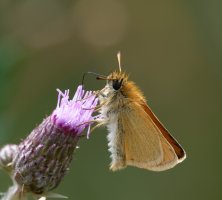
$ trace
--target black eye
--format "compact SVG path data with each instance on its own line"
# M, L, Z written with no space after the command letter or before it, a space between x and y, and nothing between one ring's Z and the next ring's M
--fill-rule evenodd
M113 89L118 90L119 90L122 85L123 79L119 80L113 80L112 84L113 88Z

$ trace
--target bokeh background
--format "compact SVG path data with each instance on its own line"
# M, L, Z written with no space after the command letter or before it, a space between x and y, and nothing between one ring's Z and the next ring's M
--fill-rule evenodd
M137 199L158 200L170 200L174 199L187 200L197 200L222 199L221 150L221 104L222 96L221 92L222 64L222 1L188 0L83 0L24 0L18 1L0 0L0 146L9 143L18 143L23 138L48 114L55 108L57 101L57 95L56 88L65 89L69 88L74 92L81 80L84 72L91 71L106 74L117 68L116 52L121 49L123 67L144 92L152 109L170 131L180 142L187 152L188 157L184 162L173 169L168 171L157 173L130 167L122 171L114 173L108 170L110 160L106 138L107 132L105 128L97 129L89 140L81 140L80 147L77 151L69 173L56 191L67 196L71 199L114 200L133 200ZM96 81L94 77L88 76L85 81L85 88L97 90L103 87L104 82ZM0 192L4 192L10 184L10 180L6 174L0 171Z

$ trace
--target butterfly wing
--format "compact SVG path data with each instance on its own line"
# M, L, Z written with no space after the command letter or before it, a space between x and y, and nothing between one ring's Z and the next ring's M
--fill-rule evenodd
M130 110L125 110L119 113L119 120L122 125L122 133L120 133L123 137L125 160L126 165L130 165L155 171L159 171L166 170L175 166L180 161L174 148L170 143L164 136L160 129L146 111L141 105L133 102ZM178 144L167 132L169 137ZM117 131L117 135L119 134Z
M178 158L178 161L181 162L186 158L186 154L184 150L181 146L176 140L167 130L162 124L149 107L144 101L142 104L141 104L144 110L149 116L158 128L165 138L170 144L173 148Z

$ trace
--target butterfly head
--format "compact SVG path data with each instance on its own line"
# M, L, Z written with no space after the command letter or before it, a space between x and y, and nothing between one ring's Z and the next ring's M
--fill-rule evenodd
M107 78L107 85L115 91L117 91L121 90L123 86L124 86L128 79L128 75L127 77L126 73L117 71L115 71L111 73Z

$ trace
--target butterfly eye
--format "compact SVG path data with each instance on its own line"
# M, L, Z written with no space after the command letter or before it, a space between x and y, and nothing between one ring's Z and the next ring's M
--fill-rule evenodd
M119 90L122 85L123 79L119 80L116 79L115 81L114 79L112 83L113 89L118 90Z

